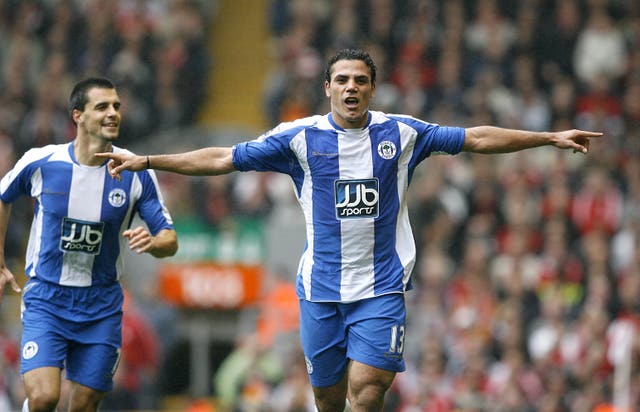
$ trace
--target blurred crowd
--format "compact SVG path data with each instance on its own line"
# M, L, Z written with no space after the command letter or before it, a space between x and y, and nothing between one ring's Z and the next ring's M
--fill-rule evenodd
M465 127L485 124L542 131L576 128L605 132L605 138L593 142L587 156L544 147L508 155L431 156L417 169L411 184L409 205L418 251L413 290L407 294L408 316L405 350L407 372L399 374L387 399L386 412L498 411L545 412L606 410L613 403L633 408L640 400L640 1L622 0L274 0L269 2L270 47L276 65L267 74L263 106L271 124L329 111L322 85L324 62L336 49L355 46L370 51L379 69L373 109L412 115L434 123ZM202 2L184 0L148 1L0 0L0 172L3 176L18 155L31 146L66 141L72 134L65 111L67 95L62 95L77 78L93 73L108 75L116 81L122 99L127 101L122 145L159 130L192 125L205 95L210 60L204 46L208 24ZM295 307L264 304L254 333L246 333L212 378L215 395L232 411L313 411L312 400L290 316ZM247 173L193 180L177 176L160 177L173 216L199 215L213 230L245 215L267 220L296 206L292 191L281 175ZM21 262L29 209L14 208L14 216L26 215L21 225L10 225L6 258ZM0 366L17 364L16 348L5 341L0 321ZM266 294L265 302L282 292L289 303L293 274L286 273ZM12 378L9 373L0 374L0 394ZM295 248L290 260L299 259ZM268 324L267 339L261 332Z

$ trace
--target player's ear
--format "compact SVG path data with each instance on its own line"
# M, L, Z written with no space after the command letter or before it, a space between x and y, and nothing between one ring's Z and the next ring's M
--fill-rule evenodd
M325 81L325 93L326 97L330 97L331 96L330 89L330 83L327 81Z
M72 119L76 125L79 123L79 119L83 112L77 109L73 109L72 114Z

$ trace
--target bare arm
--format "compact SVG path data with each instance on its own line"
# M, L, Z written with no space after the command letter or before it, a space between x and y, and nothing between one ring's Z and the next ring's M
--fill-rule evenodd
M0 200L0 302L1 304L4 288L8 284L10 284L13 290L18 294L21 290L21 289L16 281L14 276L6 266L4 252L6 235L11 209L11 204L7 204Z
M100 153L96 153L96 157L108 158L112 160L109 164L108 168L111 175L118 178L123 170L138 171L149 168L187 175L215 175L226 174L236 170L232 161L232 147L209 147L192 151L182 153L144 156L125 153L116 153L110 152Z
M462 151L481 153L507 153L547 145L551 145L563 149L571 149L575 152L587 153L589 148L590 138L602 137L603 133L578 130L568 130L556 132L535 132L502 128L490 126L481 126L465 129L465 140Z
M153 237L142 225L134 229L128 229L123 232L123 236L129 240L129 248L139 253L148 253L157 258L160 258L172 256L177 252L178 248L177 236L175 230L165 229L161 230Z

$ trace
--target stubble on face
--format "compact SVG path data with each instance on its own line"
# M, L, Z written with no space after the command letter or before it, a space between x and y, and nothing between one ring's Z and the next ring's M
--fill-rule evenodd
M337 125L345 129L352 128L361 128L365 126L368 119L369 102L375 93L375 84L372 83L370 70L366 63L360 60L342 60L335 62L332 68L330 82L325 82L325 93L330 99L332 116Z

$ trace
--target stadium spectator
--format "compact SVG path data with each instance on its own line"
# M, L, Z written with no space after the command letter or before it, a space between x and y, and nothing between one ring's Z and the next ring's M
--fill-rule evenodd
M619 80L625 74L628 56L627 47L622 30L615 25L606 1L591 1L587 11L588 16L586 22L579 32L574 51L574 70L579 80L585 84L591 83L599 76L604 76L614 81Z
M582 185L577 191L572 201L572 207L571 216L578 231L583 235L595 230L599 230L611 236L619 229L623 218L623 196L618 186L613 182L609 171L596 167L586 171Z

